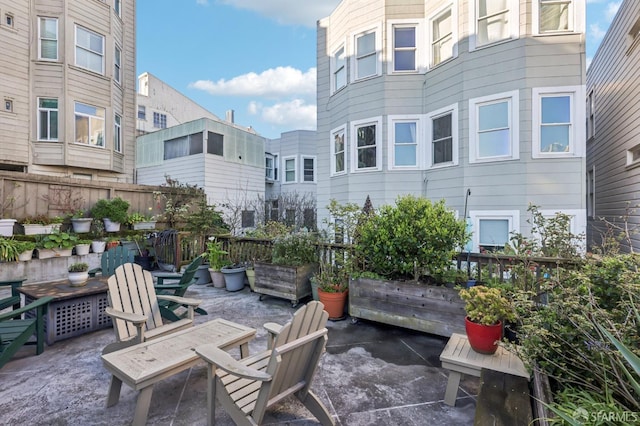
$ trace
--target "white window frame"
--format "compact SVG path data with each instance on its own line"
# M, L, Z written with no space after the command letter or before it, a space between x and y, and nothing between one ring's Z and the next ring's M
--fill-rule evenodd
M427 20L428 22L427 28L428 34L428 46L429 66L432 68L436 67L453 59L458 57L458 45L459 39L458 24L458 0L453 0L437 10L429 16ZM435 21L445 14L449 9L451 12L451 21L452 31L451 36L453 44L452 51L452 56L435 64L433 50L434 52L434 42L437 41L433 39L433 28Z
M331 157L330 162L330 176L336 176L345 175L347 172L348 163L347 161L348 141L347 137L346 124L344 124L331 130L330 135L330 142L329 140ZM343 170L339 171L336 171L336 155L339 153L336 153L334 140L335 136L340 133L342 133L344 145L344 151L342 152L343 160Z
M545 36L572 33L581 33L585 32L585 28L584 24L586 11L584 6L585 2L580 0L556 0L560 3L568 2L570 3L568 15L568 30L564 30L541 32L540 29L540 4L541 0L532 0L532 29L534 36ZM549 1L554 2L554 0Z
M588 94L586 100L587 103L586 108L586 119L587 125L586 129L587 135L587 140L591 140L595 137L596 127L596 111L595 104L596 100L595 95L595 90L591 89Z
M520 232L520 210L481 210L473 211L468 212L472 227L472 251L479 252L480 250L480 229L479 225L481 220L508 220L509 233L507 243L510 241L511 233L514 232Z
M82 26L76 25L74 34L75 38L75 65L81 68L89 71L98 73L104 76L105 70L105 36L94 31L92 31ZM91 34L92 35L97 36L101 38L101 52L95 51L90 49L90 48L78 45L78 31L83 31ZM101 68L99 71L88 67L83 66L78 64L78 49L89 52L89 54L97 56L101 58Z
M388 135L387 139L388 143L387 149L388 155L388 170L416 170L425 167L421 160L424 156L423 151L424 143L423 118L416 115L389 115L387 122L387 131ZM415 165L396 165L395 156L395 123L416 123L415 158Z
M407 74L424 73L427 69L425 57L425 48L426 38L424 34L424 21L413 19L399 19L387 21L387 74ZM413 70L395 70L395 28L414 28L415 32L415 61Z
M37 127L36 131L37 133L36 138L38 141L57 142L59 137L53 138L50 137L51 133L51 118L50 116L52 111L57 112L58 117L57 119L58 123L58 127L57 132L59 135L60 111L60 102L58 98L44 97L36 97L37 113ZM41 129L43 124L40 116L43 111L47 111L47 126L49 138L44 139L40 137L41 135ZM40 107L40 99L54 99L58 102L58 106L56 109Z
M89 141L86 143L82 142L78 142L77 137L77 124L74 128L74 143L85 146L105 148L106 131L105 108L99 107L81 102L75 101L74 104L74 118L78 116L87 117L89 121L88 135ZM103 137L102 138L102 144L95 143L91 143L91 134L92 136L91 127L92 122L97 120L101 120L102 122ZM97 109L95 111L102 110L102 118L98 115L91 115L84 113L75 111L78 104Z
M584 143L585 139L585 129L579 124L584 122L582 107L578 108L578 99L585 99L584 92L584 86L563 86L559 87L532 88L532 158L554 158L583 157L585 153ZM540 148L541 126L541 98L555 96L570 96L570 114L571 118L569 136L569 152L542 152Z
M275 171L276 167L275 163L276 159L275 156L269 153L265 153L265 178L266 180L271 182L275 181ZM271 167L270 169L267 165L267 160L271 160Z
M587 207L587 213L588 217L592 219L596 219L596 175L595 164L589 169L588 169L586 174L587 180L587 201L586 199Z
M360 120L352 121L350 130L351 172L354 173L363 173L382 170L382 116ZM369 125L376 125L376 141L375 145L376 149L376 167L359 168L357 158L358 154L357 139L357 129Z
M117 16L119 17L123 16L121 15L122 9L121 11L122 7L121 0L114 0L114 10Z
M137 119L147 121L146 108L146 106L144 105L138 105L137 110ZM142 117L140 116L141 111L142 113Z
M469 163L477 163L516 160L519 159L519 91L518 90L507 92L476 98L469 99ZM485 104L497 103L504 100L508 101L510 106L508 110L509 114L510 144L511 155L480 158L478 156L479 149L478 146L479 141L478 134L478 107Z
M350 69L351 73L351 82L356 82L379 76L382 74L382 25L379 24L373 27L370 27L361 31L353 33L351 37L351 65ZM361 37L372 33L375 33L375 45L374 45L376 60L376 69L375 73L369 74L358 78L358 63L357 40Z
M629 168L633 168L639 166L640 166L640 144L637 144L627 150L626 157L626 167Z
M347 71L347 57L346 43L343 42L336 48L332 50L330 61L330 95L331 95L339 91L343 88L347 86L349 81L349 77ZM338 87L337 82L336 74L340 71L344 73L344 84ZM343 63L341 67L338 68L338 64L337 55L340 50L342 50L342 59Z
M5 13L4 16L4 24L8 27L12 29L16 28L15 27L15 16L11 13Z
M426 116L426 154L425 156L427 168L441 168L455 166L459 165L459 143L458 104L456 103L431 112ZM433 160L433 120L448 114L451 114L452 124L452 159L450 162L434 164Z
M116 44L114 47L114 80L117 84L121 85L121 71L122 73L121 65L122 51L120 47Z
M117 152L122 153L122 116L118 114L114 114L114 151Z
M510 41L519 37L520 1L518 0L507 0L509 5L508 14L508 28L509 34L507 38L506 38L483 44L478 44L477 36L478 26L478 0L468 0L469 16L469 51L472 51Z
M4 101L4 112L13 112L13 100L11 99L5 98Z
M317 183L317 157L315 156L301 155L300 164L301 165L300 170L300 176L299 183ZM313 161L313 177L311 181L305 180L305 160L309 160L309 159Z
M58 47L59 45L59 23L58 18L46 17L38 17L38 60L47 61L57 61L59 57ZM55 21L55 39L45 39L41 33L42 23L44 21ZM55 58L44 58L42 54L42 41L44 40L55 41Z
M298 162L296 156L286 156L282 158L283 167L282 180L282 184L294 184L298 182L298 166L297 168ZM291 161L292 160L294 165L293 174L293 180L287 180L287 171L292 171L287 169L287 161Z

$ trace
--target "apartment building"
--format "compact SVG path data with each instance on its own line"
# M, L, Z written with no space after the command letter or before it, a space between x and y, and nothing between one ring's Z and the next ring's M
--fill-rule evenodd
M628 220L630 230L637 230L640 223L640 108L640 93L640 0L624 0L601 43L587 71L587 180L587 242L590 246L600 244L603 236L611 228L606 222L619 227L616 234L626 226L624 222ZM624 249L637 252L640 248L640 237L637 232L631 232L629 241L623 241Z
M328 214L325 207L331 199L362 204L369 195L374 207L393 203L399 195L410 193L434 200L444 199L449 207L468 222L473 235L469 251L491 250L505 246L511 232L530 233L527 209L530 203L536 204L545 215L561 211L572 216L572 232L581 233L585 228L585 36L585 3L580 0L343 0L330 16L318 21L317 46L318 93L317 186L319 224Z
M2 101L0 112L0 169L66 177L133 182L135 159L135 21L136 1L104 0L38 0L22 1L0 0L0 41L5 58L0 66L0 97Z

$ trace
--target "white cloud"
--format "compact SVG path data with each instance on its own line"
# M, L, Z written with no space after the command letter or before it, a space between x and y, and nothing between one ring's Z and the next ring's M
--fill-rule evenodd
M316 126L316 105L312 104L307 104L303 99L296 99L289 101L276 103L270 106L265 106L255 101L249 102L248 111L251 115L259 115L262 121L271 124L284 127L305 130L315 130Z
M313 0L309 1L293 0L216 0L220 3L226 4L238 8L251 10L283 24L303 25L309 27L315 27L317 20L329 15L341 0Z
M270 98L278 98L288 96L308 96L315 95L316 89L316 68L311 68L306 72L290 67L279 67L266 70L259 74L253 72L238 76L229 80L221 79L215 82L208 80L199 80L189 84L189 87L205 91L212 95L239 96L260 96Z
M589 38L594 41L597 42L601 41L604 36L607 30L603 30L598 23L594 23L589 26Z
M196 2L199 6L200 5L208 6L208 0L196 0Z
M607 21L607 22L611 22L615 16L621 4L621 1L619 2L608 3L605 10L605 17Z

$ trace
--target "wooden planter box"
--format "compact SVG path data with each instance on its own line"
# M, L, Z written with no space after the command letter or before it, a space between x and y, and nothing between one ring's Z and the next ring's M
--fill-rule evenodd
M310 280L310 278L317 269L317 264L309 264L296 267L257 262L254 264L255 276L255 286L254 291L259 294L269 295L286 299L291 301L293 305L297 305L299 300L312 294Z
M434 286L412 283L359 278L350 280L349 291L349 314L355 319L359 318L402 327L447 337L454 333L466 334L464 322L465 317L464 302L459 298L458 291L442 286Z

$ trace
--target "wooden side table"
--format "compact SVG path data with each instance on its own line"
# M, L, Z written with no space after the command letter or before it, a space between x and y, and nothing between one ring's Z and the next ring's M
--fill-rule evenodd
M460 381L463 374L480 377L482 368L523 377L530 380L530 374L526 369L522 361L514 354L508 351L504 347L499 346L497 351L493 355L488 355L477 353L471 348L466 335L454 333L450 338L446 346L440 356L442 367L449 370L448 382L445 394L444 402L451 406L455 406L455 402Z

